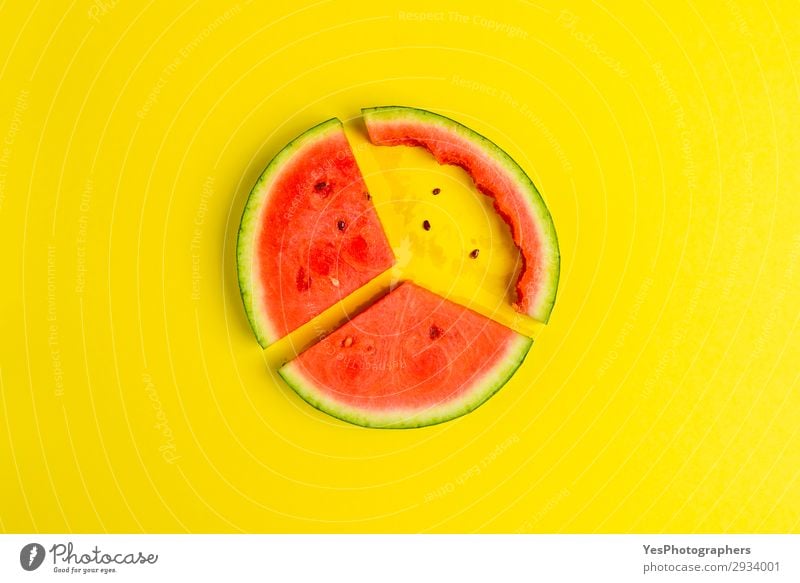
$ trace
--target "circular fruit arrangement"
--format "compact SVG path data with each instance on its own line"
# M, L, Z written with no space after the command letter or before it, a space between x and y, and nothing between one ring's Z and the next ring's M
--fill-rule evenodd
M530 338L406 280L278 370L279 374L306 402L335 417L366 427L397 428L419 427L447 421L476 409L506 383L523 361L533 343ZM340 121L334 118L309 129L284 147L270 162L250 193L240 224L237 252L240 291L250 324L261 346L266 348L350 295L393 266L396 260ZM472 177L476 190L492 199L494 209L507 224L521 259L521 269L515 287L514 310L542 322L547 322L555 300L559 274L559 250L552 219L536 187L519 165L495 143L450 118L417 108L392 106L363 109L362 114L371 143L378 146L419 146L430 152L439 163L460 166ZM476 260L481 250L473 249L468 256ZM429 232L431 222L424 220L421 227Z

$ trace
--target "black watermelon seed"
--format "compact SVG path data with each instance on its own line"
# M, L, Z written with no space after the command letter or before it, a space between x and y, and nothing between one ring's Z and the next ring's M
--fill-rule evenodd
M429 231L431 228L430 222L426 219L427 220L424 220L422 224L423 228L425 231Z
M429 332L429 336L431 340L435 340L439 338L443 334L443 330L435 324L430 326Z
M471 251L470 256L472 259L476 259L479 255L479 249L475 249Z
M321 192L323 190L328 186L326 182L324 181L320 181L314 185L314 187L317 192Z
M340 231L344 231L346 228L346 223L345 221L340 219L337 223L337 227Z
M370 201L372 198L370 193L365 193L366 200Z
M434 195L438 195L441 191L440 188L437 187L432 190L432 194Z

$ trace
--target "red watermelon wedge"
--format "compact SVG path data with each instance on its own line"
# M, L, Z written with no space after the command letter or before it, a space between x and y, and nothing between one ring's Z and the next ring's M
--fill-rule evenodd
M440 423L465 414L475 409L502 387L523 361L533 341L481 315L406 281L397 288L280 369L279 373L302 398L315 407L333 416L362 426L388 428L410 428Z
M394 258L339 119L331 119L310 129L291 142L273 158L251 191L241 220L237 246L237 261L240 289L247 315L260 344L265 347L307 322L393 265Z
M439 163L460 166L472 176L478 190L494 199L495 209L510 227L513 240L521 252L523 266L516 287L517 296L515 307L518 311L544 322L548 321L555 299L559 274L559 248L553 223L548 210L534 184L521 167L496 144L465 126L447 117L421 109L398 106L388 106L363 109L362 113L371 142L377 145L394 146L399 145L420 146L430 151Z

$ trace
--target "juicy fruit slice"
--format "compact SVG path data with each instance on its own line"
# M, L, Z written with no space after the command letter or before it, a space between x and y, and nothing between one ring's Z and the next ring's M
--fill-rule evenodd
M279 373L300 396L316 408L341 419L363 426L403 428L425 426L445 421L472 411L503 386L522 362L530 348L532 340L410 282L406 282L280 369Z
M237 250L237 262L241 295L252 327L263 348L289 333L393 265L394 258L339 119L331 119L308 130L290 143L274 157L252 189L241 220Z
M481 192L493 198L495 209L510 227L513 240L521 252L522 268L516 287L517 296L515 307L518 311L544 322L548 321L555 299L559 274L559 250L554 226L547 208L534 184L518 164L496 144L458 122L431 112L410 107L389 106L363 109L363 117L372 144L391 146L401 145L420 146L429 150L440 164L458 165L468 172Z

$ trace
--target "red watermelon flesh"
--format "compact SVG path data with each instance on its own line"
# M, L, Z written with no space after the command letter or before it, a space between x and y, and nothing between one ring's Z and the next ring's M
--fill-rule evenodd
M311 319L393 265L394 258L340 122L334 119L310 129L291 143L273 159L254 188L243 216L239 239L239 265L240 287L250 321L262 346L270 344Z
M495 322L409 282L405 282L344 325L307 350L280 370L281 376L310 404L332 415L359 425L375 427L416 427L442 422L472 411L498 390L520 365L532 344L531 340Z
M559 251L555 232L550 215L538 191L528 176L516 162L494 143L465 126L446 117L427 111L410 107L390 106L364 109L363 115L371 142L377 145L392 146L402 145L423 147L429 151L439 163L459 166L469 173L480 192L493 198L496 211L510 227L513 240L521 252L522 269L516 284L516 310L546 322L554 304L559 274Z

